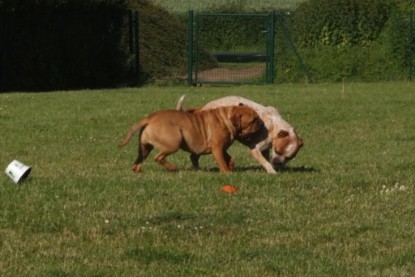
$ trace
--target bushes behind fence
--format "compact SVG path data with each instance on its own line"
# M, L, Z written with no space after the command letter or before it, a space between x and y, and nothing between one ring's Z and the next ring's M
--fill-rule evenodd
M151 5L145 0L30 0L0 0L0 91L18 90L23 91L38 91L64 89L99 88L129 85L131 77L130 67L134 63L133 54L129 52L128 9L139 11L140 53L140 82L144 83L159 76L172 75L187 71L187 34L186 25L164 11Z
M410 63L414 64L414 47L415 43L414 24L410 22L410 15L407 11L415 7L406 0L398 0L394 1L384 0L310 0L302 2L295 10L277 10L276 37L276 82L301 82L307 79L301 65L292 49L291 39L309 70L312 78L315 82L348 80L359 81L398 80L410 78ZM262 42L259 38L261 34L258 30L259 23L254 21L260 18L250 17L248 22L244 17L230 17L226 18L212 18L208 25L203 25L205 37L199 38L208 49L216 49L220 47L221 51L247 52L260 46ZM211 12L230 13L253 12L249 10L242 10L230 4ZM282 24L288 29L288 34L283 31Z
M129 51L127 9L138 10L140 15L140 82L144 83L162 76L185 75L187 67L187 16L175 17L143 0L0 0L0 91L22 90L39 91L48 90L113 87L130 83L133 56ZM278 11L278 15L286 25L299 52L309 69L314 81L362 80L367 81L407 79L409 65L414 63L414 31L406 11L414 6L406 0L387 1L383 0L310 0L304 2L293 11ZM254 52L263 38L265 30L255 17L240 19L235 17L210 21L203 44L206 48L214 50L242 52ZM296 82L304 80L304 72L292 50L287 37L277 22L276 61L278 82ZM216 64L210 55L204 52L202 64L206 69ZM238 7L224 4L217 12L241 12Z
M113 0L99 1L59 1L55 0L33 1L5 1L1 7L1 35L2 39L0 63L1 63L2 90L41 90L104 87L109 86L122 79L126 69L123 61L127 58L119 46L122 36L122 29L124 8L120 1Z
M413 54L414 37L411 30L410 14L399 9L398 1L371 0L367 1L353 0L310 0L303 3L289 16L285 16L286 23L289 27L294 40L308 66L315 81L340 81L344 79L349 80L371 81L386 80L400 80L408 78L409 66L413 61L410 56L411 50ZM282 44L277 57L281 58L279 62L279 81L298 81L301 77L300 67L295 63L294 57L288 53L286 43Z

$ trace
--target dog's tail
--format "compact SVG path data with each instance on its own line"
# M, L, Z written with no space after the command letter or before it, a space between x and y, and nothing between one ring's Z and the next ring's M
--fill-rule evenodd
M120 148L126 145L130 141L132 137L136 132L140 132L141 134L142 129L149 123L149 119L147 117L140 120L140 121L134 124L126 135L123 139L123 140L118 143L118 148Z
M179 99L176 106L176 110L181 111L183 110L183 103L186 95L182 95Z

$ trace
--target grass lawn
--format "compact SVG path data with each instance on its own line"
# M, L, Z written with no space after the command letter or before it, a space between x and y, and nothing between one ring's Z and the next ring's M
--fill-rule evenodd
M415 154L415 92L413 83L397 83L292 85L213 87L148 87L136 89L0 94L0 164L3 168L0 177L0 276L415 276ZM136 139L120 150L116 145L133 123L146 114L159 109L175 108L177 98L186 93L185 107L200 106L213 99L228 95L241 95L263 104L276 106L286 120L295 126L305 145L286 170L274 175L266 174L248 153L246 148L236 142L229 151L236 161L236 170L231 174L221 174L211 155L201 158L201 171L193 171L187 153L180 151L169 158L181 171L171 174L153 161L154 151L144 164L142 173L138 175L131 172L131 166L136 157ZM16 186L3 172L13 158L33 167L30 179ZM237 185L240 190L236 195L227 195L219 190L225 184Z

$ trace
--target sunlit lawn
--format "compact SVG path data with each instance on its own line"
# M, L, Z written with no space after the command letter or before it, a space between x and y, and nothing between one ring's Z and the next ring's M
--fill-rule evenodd
M0 175L0 275L7 276L321 276L415 276L414 218L415 126L414 91L412 83L345 84L292 85L212 87L156 87L95 91L0 94L0 161L4 169L15 158L33 167L30 179L16 186L4 173ZM201 158L201 171L193 171L187 153L179 152L169 158L181 170L175 174L167 172L150 158L144 164L142 174L136 175L130 169L136 155L136 139L120 151L115 145L134 122L146 114L159 109L175 108L177 98L186 93L185 107L195 107L225 95L241 95L263 104L277 107L287 121L295 126L305 145L286 170L275 175L266 174L242 146L236 142L229 151L236 160L235 172L229 175L220 173L211 156ZM239 186L239 192L231 196L219 191L224 184Z

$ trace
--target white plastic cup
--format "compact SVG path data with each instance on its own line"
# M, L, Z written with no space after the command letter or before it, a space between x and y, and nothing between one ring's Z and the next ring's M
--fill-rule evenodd
M5 171L6 174L17 184L27 178L31 171L31 167L28 166L16 160L13 160L8 166Z

